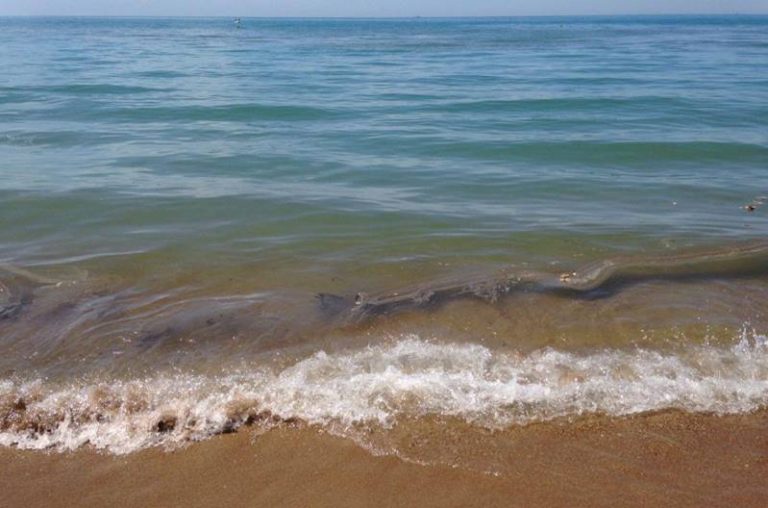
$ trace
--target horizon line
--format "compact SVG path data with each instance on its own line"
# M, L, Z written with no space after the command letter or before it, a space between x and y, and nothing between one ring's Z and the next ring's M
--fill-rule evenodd
M306 16L284 15L267 16L247 15L199 15L157 14L153 15L131 14L0 14L0 18L144 18L176 18L199 19L229 19L233 18L250 19L333 19L341 20L370 19L394 20L410 19L479 19L502 18L523 18L606 17L665 17L726 16L768 16L768 11L764 12L702 12L682 13L678 12L666 13L629 13L579 14L509 14L487 15L448 15L444 16L432 15L374 16Z

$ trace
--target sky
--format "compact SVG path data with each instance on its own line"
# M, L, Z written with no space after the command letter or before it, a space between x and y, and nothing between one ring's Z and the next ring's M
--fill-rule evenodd
M734 13L751 13L768 14L768 0L217 0L0 0L0 15L115 15L138 16L240 16L271 17L275 16L370 17L453 16L575 15L606 14Z

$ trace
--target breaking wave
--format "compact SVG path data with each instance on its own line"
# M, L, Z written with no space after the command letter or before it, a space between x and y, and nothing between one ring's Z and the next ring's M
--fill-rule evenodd
M0 380L0 445L29 449L73 450L87 445L121 455L152 446L172 446L235 430L244 425L300 421L307 424L323 426L340 433L368 425L393 427L400 418L430 416L460 418L471 424L493 429L587 414L619 416L666 409L723 414L752 412L768 404L768 337L746 332L729 347L690 344L674 353L644 349L622 350L608 349L581 355L547 348L529 354L495 351L476 344L444 344L409 335L386 344L333 354L319 352L281 370L257 367L215 376L174 374L128 380L81 381L60 386L41 380Z

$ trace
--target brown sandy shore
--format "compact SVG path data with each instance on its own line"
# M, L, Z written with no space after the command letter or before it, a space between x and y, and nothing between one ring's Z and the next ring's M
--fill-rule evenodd
M440 506L715 506L768 507L768 411L750 415L724 417L667 413L620 419L591 417L568 423L540 424L499 432L477 431L453 425L423 423L395 438L401 446L429 458L433 465L421 465L392 456L374 456L351 441L308 428L283 427L258 435L246 429L234 434L224 435L171 452L153 449L126 456L114 456L87 450L64 454L0 449L0 489L3 506L143 506L271 506ZM483 473L476 466L488 463L488 456L494 460L496 474ZM450 466L451 457L462 457L460 466Z

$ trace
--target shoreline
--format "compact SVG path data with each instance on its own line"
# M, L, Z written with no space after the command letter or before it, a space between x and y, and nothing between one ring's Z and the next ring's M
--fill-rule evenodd
M747 415L721 416L666 412L627 418L586 417L570 423L536 424L495 432L478 432L459 426L425 422L421 429L406 434L414 446L431 450L435 456L472 451L481 454L489 450L505 460L506 470L490 475L455 464L421 465L392 456L374 456L347 439L335 437L314 428L284 425L262 434L247 430L218 436L175 451L151 449L124 456L114 456L85 449L69 453L31 452L5 448L0 450L0 487L9 506L262 506L617 506L764 506L768 501L768 488L763 481L768 471L768 410Z
M468 18L311 18L0 17L4 72L0 83L0 349L0 508L10 507L385 507L768 507L768 137L768 73L760 73L768 29L768 14Z

